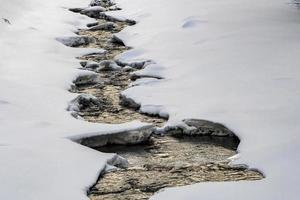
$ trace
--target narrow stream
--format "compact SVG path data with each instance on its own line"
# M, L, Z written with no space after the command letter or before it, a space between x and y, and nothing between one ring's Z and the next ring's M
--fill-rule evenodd
M250 170L245 167L229 165L228 158L236 154L239 140L232 132L222 125L202 120L193 120L186 120L186 125L195 128L188 131L181 127L172 127L157 135L154 128L148 129L153 133L139 144L129 145L121 145L110 142L96 145L92 145L94 138L87 138L80 141L80 143L100 151L110 153L116 153L128 161L128 165L116 167L111 166L102 172L97 182L88 192L89 198L93 200L137 200L148 199L156 192L167 187L181 186L210 181L225 181L256 180L262 179L263 175L255 170ZM121 96L121 92L129 87L133 80L140 79L132 73L146 67L152 61L143 61L127 63L114 59L116 55L120 54L129 49L122 41L114 35L126 27L136 24L131 20L124 20L108 16L103 12L121 9L108 0L93 0L89 8L73 8L69 10L97 19L97 23L88 24L86 29L78 31L78 36L61 42L68 46L84 48L91 47L105 50L104 52L85 55L79 58L83 70L97 72L92 75L84 75L76 79L71 91L79 94L68 109L74 117L79 118L95 123L105 123L116 124L138 120L152 124L156 127L163 127L168 118L143 114L138 111L139 105L132 100Z

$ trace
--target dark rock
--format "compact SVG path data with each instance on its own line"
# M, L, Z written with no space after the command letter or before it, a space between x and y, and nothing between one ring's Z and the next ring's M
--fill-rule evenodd
M79 13L83 10L85 9L83 8L70 8L69 10L76 13Z
M129 98L124 95L120 94L120 105L122 105L122 106L136 110L138 110L140 108L140 104L136 103L133 99Z
M88 26L89 28L95 26L96 26L100 23L98 22L95 22L87 24L87 28Z
M133 73L134 74L131 74L130 78L133 82L134 81L138 79L145 78L151 78L160 79L164 79L162 77L149 75L144 75Z
M118 36L114 35L113 36L110 41L111 43L122 46L126 46L123 41L124 40L121 40Z

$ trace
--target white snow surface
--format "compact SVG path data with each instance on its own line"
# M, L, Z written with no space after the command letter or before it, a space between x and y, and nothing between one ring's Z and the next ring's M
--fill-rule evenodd
M300 61L297 56L300 52L300 12L287 0L212 0L117 0L123 10L110 14L138 20L139 24L127 28L118 35L130 46L135 48L122 56L125 60L151 59L158 63L154 69L148 68L143 71L147 74L154 74L167 78L160 82L142 84L125 92L130 97L141 103L143 111L169 114L171 124L186 118L199 118L223 123L237 134L242 140L239 150L240 154L235 163L247 164L264 172L266 178L261 181L249 182L203 183L184 187L168 189L155 195L152 199L190 199L223 200L236 199L251 200L255 199L290 200L298 200L300 152L299 122L300 116L300 92L298 88L300 81L299 71ZM77 49L66 47L55 40L56 37L75 36L74 31L92 20L80 15L66 11L66 7L86 7L90 0L53 0L49 1L27 0L0 0L0 17L10 20L11 26L0 19L0 45L1 49L0 76L0 199L23 200L80 200L87 199L86 192L89 186L95 182L100 171L113 155L100 153L72 142L69 138L84 137L90 135L109 133L141 126L139 122L117 125L93 124L74 119L66 110L68 102L77 96L67 91L74 78L81 73L76 56L95 51L95 49Z
M87 53L102 51L97 49L76 49L67 47L57 41L56 37L76 36L73 32L94 20L68 11L66 7L85 7L91 2L87 0L52 0L48 1L28 0L0 0L0 53L1 57L0 62L0 199L15 200L79 200L88 199L85 192L95 181L108 160L112 159L114 155L101 153L75 143L68 138L86 137L90 135L105 134L116 132L123 130L141 127L143 124L139 122L117 125L93 124L74 119L66 110L69 102L78 95L72 94L67 90L77 75L88 72L80 71L79 61L74 57ZM5 23L2 18L8 19L12 24Z
M158 75L167 78L160 83L144 84L128 90L123 93L142 104L141 110L149 110L149 105L157 105L151 112L160 113L159 108L169 113L171 123L187 118L197 118L210 120L222 123L235 132L241 139L238 158L233 162L239 164L246 164L252 168L258 168L266 177L263 181L245 182L204 183L179 188L167 189L155 195L152 199L182 199L228 200L236 199L251 200L255 199L276 200L299 200L300 154L300 88L300 61L298 57L300 50L300 13L290 0L218 0L214 1L206 0L187 0L183 1L175 0L118 0L120 6L123 10L111 15L120 15L135 19L139 22L136 26L130 27L117 35L123 39L127 45L134 47L131 53L124 54L122 59L152 59L161 66ZM147 69L145 74L154 73L157 69Z

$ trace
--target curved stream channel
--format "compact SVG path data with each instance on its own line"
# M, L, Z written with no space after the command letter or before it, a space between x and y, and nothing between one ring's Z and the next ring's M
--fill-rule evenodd
M108 16L104 11L111 11L120 9L109 0L93 0L90 6L86 8L72 8L71 11L97 19L97 23L88 24L86 29L79 30L76 37L58 39L67 46L85 48L91 47L105 50L103 52L88 54L79 58L83 70L95 72L94 74L82 75L75 80L71 91L80 95L72 101L68 109L75 118L82 118L93 123L106 123L117 124L137 120L154 124L137 129L114 134L81 139L79 143L103 152L116 153L120 162L111 162L101 174L97 182L88 191L89 198L93 200L135 200L148 199L156 192L167 187L183 186L208 181L225 181L258 180L263 178L262 174L255 170L251 170L244 166L230 166L228 158L236 154L239 140L232 132L222 125L204 120L190 119L184 120L183 125L175 127L166 127L157 135L157 127L163 127L167 119L157 116L152 116L138 112L140 106L132 100L122 96L121 92L131 86L132 81L145 77L134 75L135 71L145 68L151 61L124 62L120 60L115 60L115 56L129 49L115 34L127 26L134 25L135 21Z

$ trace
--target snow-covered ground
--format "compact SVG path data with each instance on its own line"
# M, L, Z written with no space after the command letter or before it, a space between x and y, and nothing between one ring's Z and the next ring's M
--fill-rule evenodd
M300 52L300 13L289 0L218 0L214 1L208 0L116 0L124 10L113 14L135 19L140 22L135 26L129 27L119 34L133 50L123 55L122 59L154 59L158 64L148 66L143 73L166 77L163 81L153 81L128 90L124 93L142 104L142 110L169 113L171 122L193 117L221 122L231 129L241 138L240 157L235 163L245 163L264 172L266 179L254 182L222 183L206 183L178 188L168 189L156 195L152 199L223 199L248 199L297 200L300 171L298 167L300 163L300 122L300 91L297 87L300 83L300 61L297 56ZM85 7L90 0L55 0L49 1L27 0L0 0L0 16L9 20L11 24L0 21L0 179L0 199L25 200L44 199L79 200L86 199L85 191L97 178L99 172L111 155L97 152L72 142L67 138L94 134L101 134L139 126L139 122L114 126L102 124L92 124L72 118L66 110L68 102L76 96L67 91L73 79L80 73L78 62L75 57L91 50L74 49L66 47L56 41L55 37L74 36L73 31L91 21L86 17L66 11L65 7Z

